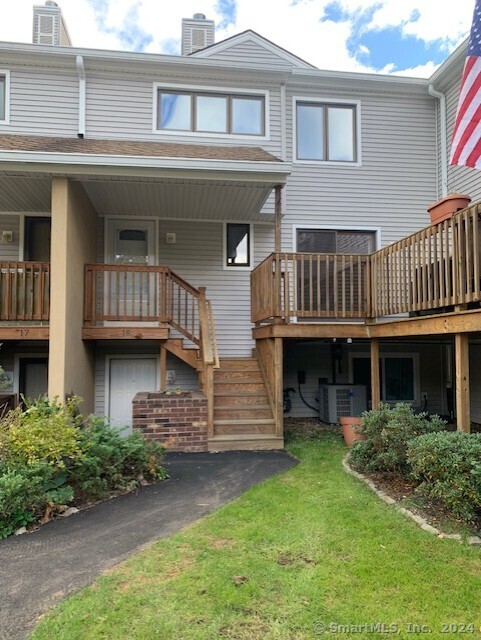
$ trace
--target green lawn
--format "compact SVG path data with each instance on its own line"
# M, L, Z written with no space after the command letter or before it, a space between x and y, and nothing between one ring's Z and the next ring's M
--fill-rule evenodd
M441 540L421 531L342 470L341 461L346 449L333 435L324 434L322 439L290 444L290 450L302 462L290 471L255 487L238 499L175 536L159 542L129 560L76 595L59 604L39 625L31 638L50 640L130 639L135 640L203 640L223 638L258 640L321 638L319 623L350 625L385 623L399 625L401 638L426 636L432 638L481 637L481 551L449 540ZM334 638L370 638L387 636L379 632L348 633L344 630L322 634ZM443 624L475 624L475 634L441 633ZM407 624L428 625L431 634L406 633Z

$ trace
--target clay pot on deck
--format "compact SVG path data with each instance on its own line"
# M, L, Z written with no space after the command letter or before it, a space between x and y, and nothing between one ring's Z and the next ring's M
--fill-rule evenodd
M348 416L350 417L340 417L340 422L342 429L344 439L347 446L352 446L356 442L365 440L364 435L359 432L359 430L361 423L361 417Z
M467 207L471 200L470 196L454 193L456 194L451 194L440 200L428 206L427 210L430 214L431 224L436 224L448 219L454 215L454 213Z

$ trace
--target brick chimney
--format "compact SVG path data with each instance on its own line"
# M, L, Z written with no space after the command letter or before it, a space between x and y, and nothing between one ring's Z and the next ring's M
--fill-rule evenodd
M213 44L215 40L215 22L212 20L207 20L205 15L201 13L195 13L192 19L182 19L182 44L181 51L182 55L188 55Z
M71 46L71 42L65 22L62 15L61 8L52 0L47 0L44 5L34 5L33 10L33 43L43 45L66 46Z

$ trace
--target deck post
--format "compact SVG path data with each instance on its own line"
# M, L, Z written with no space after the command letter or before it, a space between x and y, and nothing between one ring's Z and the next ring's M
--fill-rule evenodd
M470 390L469 367L469 334L458 334L455 334L455 357L456 379L456 404L457 430L466 433L470 433L471 427L470 404Z
M379 353L379 339L371 339L370 348L371 346L371 401L373 410L377 410L379 407L381 399L380 386Z
M275 241L274 248L275 252L280 252L282 249L282 234L281 230L282 212L282 195L281 197L282 185L276 185L275 188Z
M160 390L163 391L167 386L167 350L162 342L160 349Z

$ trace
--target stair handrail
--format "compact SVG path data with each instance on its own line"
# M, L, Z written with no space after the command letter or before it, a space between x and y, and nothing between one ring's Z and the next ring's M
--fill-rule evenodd
M211 303L206 297L206 287L200 287L198 300L199 304L199 317L201 341L201 353L204 364L211 365L215 368L219 368L220 365L218 352Z

